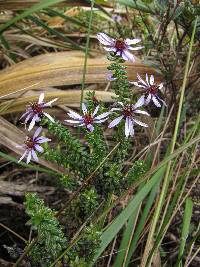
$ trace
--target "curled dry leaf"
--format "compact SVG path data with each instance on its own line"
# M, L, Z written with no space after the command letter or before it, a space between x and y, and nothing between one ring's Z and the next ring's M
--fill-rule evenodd
M7 0L5 1L0 1L0 10L20 10L28 8L40 2L40 0ZM90 7L90 3L83 0L76 1L72 0L71 1L67 0L69 1L63 1L54 5L54 6L58 7L75 6L85 6ZM112 7L112 4L107 3L105 2L106 3L101 3L102 6L108 7Z
M81 95L81 91L79 90L71 90L63 91L59 90L59 91L50 92L46 92L45 94L45 98L47 102L53 99L54 98L58 98L58 100L52 105L60 105L64 104L69 105L76 104L80 105ZM30 104L29 103L37 101L39 93L38 94L30 96L23 96L14 100L10 100L3 102L0 106L0 114L2 115L11 113L15 112L19 112L24 110L26 105ZM112 97L116 96L114 93L110 92L100 91L96 91L96 96L99 101L108 102L113 102L113 98ZM84 93L84 97L85 97L89 90L85 90Z
M0 72L0 97L13 93L27 87L31 86L31 89L41 88L49 86L55 86L79 84L82 83L84 60L84 54L81 52L71 52L73 53L67 52L51 53L34 57L23 61ZM106 83L107 67L109 64L105 57L99 56L95 58L88 58L87 64L86 83ZM156 76L155 70L145 65L140 61L137 61L133 63L126 63L129 80L135 80L138 72L142 76L146 73L153 74Z

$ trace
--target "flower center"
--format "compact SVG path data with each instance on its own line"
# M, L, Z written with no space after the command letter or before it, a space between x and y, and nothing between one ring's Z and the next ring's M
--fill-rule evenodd
M84 123L87 125L92 123L93 121L93 119L91 115L90 114L86 114L84 117Z
M37 114L41 114L43 110L42 106L40 104L36 103L32 103L31 107L34 113Z
M126 117L131 117L133 114L133 110L131 106L127 106L123 109L122 114Z
M119 51L123 51L126 47L126 45L124 41L122 40L124 39L119 39L117 40L116 40L115 44L115 48Z
M32 138L28 137L26 141L24 141L25 145L30 149L33 149L35 146L35 142Z
M158 88L156 85L151 85L153 86L148 87L148 93L153 94L153 95L157 94Z

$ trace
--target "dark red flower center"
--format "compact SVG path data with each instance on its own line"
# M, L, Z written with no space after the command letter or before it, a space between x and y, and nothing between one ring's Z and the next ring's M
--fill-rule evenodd
M42 106L40 104L36 103L32 103L31 106L32 109L35 114L41 114L43 110Z
M24 142L27 147L31 149L33 149L34 148L36 143L35 142L32 138L28 137L30 138L27 138L26 142L25 140Z
M92 116L90 114L86 114L84 117L84 123L87 125L92 124L93 120Z
M148 87L147 91L148 89L148 93L153 94L153 95L157 94L158 88L159 87L155 85L151 85L153 86Z
M133 110L131 106L127 106L123 109L122 114L126 117L131 117L133 114Z
M126 49L126 45L123 39L120 39L116 40L115 44L115 48L119 51L124 51L122 50Z

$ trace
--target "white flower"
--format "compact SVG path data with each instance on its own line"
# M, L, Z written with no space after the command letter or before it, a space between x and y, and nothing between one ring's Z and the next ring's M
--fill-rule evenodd
M32 157L35 161L38 161L38 157L36 153L36 151L40 153L43 153L44 149L39 145L45 142L51 141L52 140L42 136L38 137L42 130L42 127L39 127L35 132L32 138L30 137L26 137L26 140L25 140L23 145L17 145L16 147L24 150L24 152L22 156L21 157L18 162L19 162L24 158L26 157L27 158L26 163L28 164L31 160Z
M97 113L99 109L99 105L97 106L92 114L89 113L85 104L83 102L82 104L82 108L83 114L82 116L75 112L71 110L69 111L68 116L72 118L74 120L65 120L66 122L77 125L78 126L85 126L88 131L92 132L94 129L93 123L101 123L107 120L110 113L111 112L106 112L101 114L101 115L96 116Z
M135 114L142 114L150 116L149 115L146 111L145 111L137 109L137 108L142 106L143 104L139 99L135 105L131 104L127 104L125 105L121 102L117 102L122 106L119 108L114 108L110 110L113 111L118 111L122 114L120 116L116 118L110 123L108 127L111 128L112 128L121 122L122 119L125 119L125 136L128 137L129 135L132 136L134 135L134 124L137 124L144 127L148 127L148 125L140 121L135 118Z
M156 107L161 107L161 103L163 103L166 107L166 103L158 96L158 90L160 90L163 88L163 84L161 83L158 85L154 83L154 77L152 74L149 78L148 74L146 74L146 81L145 81L141 78L139 74L137 74L138 82L130 82L130 83L135 85L144 89L144 95L141 96L140 101L143 102L144 105L148 105L150 103L151 99Z
M25 124L27 124L30 120L30 124L28 130L29 131L34 127L35 123L41 121L41 119L44 115L45 116L50 120L53 122L54 122L54 119L47 113L42 110L47 107L51 107L51 104L57 100L57 98L54 99L46 103L42 100L44 100L44 93L41 93L39 97L39 99L37 103L36 102L32 103L27 107L26 111L20 118L20 119L25 118Z
M97 34L97 38L100 42L100 43L104 45L104 48L105 50L110 52L114 52L116 56L121 56L124 60L133 62L135 61L135 57L128 51L131 50L138 50L143 48L143 46L139 46L133 47L130 45L134 45L140 42L142 40L140 39L130 39L128 38L124 40L122 39L115 39L110 37L104 33L99 33Z

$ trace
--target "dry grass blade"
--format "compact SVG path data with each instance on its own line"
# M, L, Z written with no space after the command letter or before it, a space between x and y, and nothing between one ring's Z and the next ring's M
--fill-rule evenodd
M19 155L22 155L22 153L21 149L17 148L16 145L18 145L22 144L26 136L22 131L17 128L17 127L10 123L6 120L1 117L0 118L0 126L1 124L0 131L0 144L1 144L13 151ZM63 168L49 162L41 158L39 160L39 164L46 167L59 173L65 173L67 172Z
M0 72L0 97L12 93L14 93L20 89L30 86L37 82L41 88L48 86L57 86L64 85L81 84L82 80L82 74L84 61L84 57L83 53L79 52L61 52L57 53L51 53L34 57L23 61ZM86 77L86 83L101 83L106 82L107 67L109 63L105 58L98 57L96 58L89 58L88 63ZM155 70L143 64L139 61L134 62L136 63L129 63L127 68L129 79L130 80L136 79L136 74L139 73L142 75L146 73L155 74ZM37 86L32 86L32 89L39 87Z
M75 104L79 105L81 96L81 91L79 90L66 90L68 91L63 91L47 92L45 95L45 100L48 101L54 98L58 98L58 100L54 103L52 104L56 105L68 104L67 105ZM0 113L1 115L16 112L22 111L24 110L26 105L30 103L38 100L38 93L37 95L29 96L25 96L18 98L13 102L13 100L9 100L5 102L3 102L0 106ZM116 95L115 94L111 92L100 91L96 91L96 96L99 101L107 102L111 102L113 101L112 97ZM85 97L86 95L89 91L85 90L84 95Z

